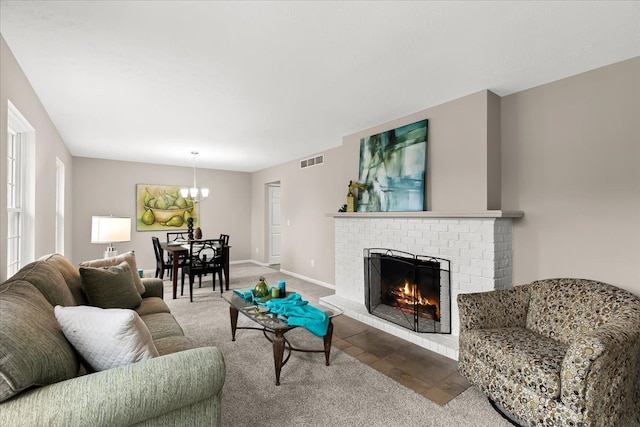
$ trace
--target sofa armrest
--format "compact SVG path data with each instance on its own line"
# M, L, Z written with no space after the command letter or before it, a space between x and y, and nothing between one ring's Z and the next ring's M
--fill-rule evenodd
M504 327L525 327L529 300L529 285L522 285L512 289L475 293L459 294L457 298L460 322L460 332L473 329L484 329Z
M145 287L145 291L142 295L143 298L150 297L156 297L163 298L164 290L164 285L162 279L156 278L142 278L141 281Z
M592 331L587 332L570 343L561 367L561 401L576 412L588 411L592 414L602 414L606 417L614 414L618 416L630 411L637 412L640 408L640 402L635 409L619 407L621 402L603 398L605 396L613 396L630 394L639 393L634 388L640 374L640 318L636 315L611 320L606 324ZM602 420L602 425L609 424L606 418Z
M26 392L0 404L0 425L25 426L43 425L52 426L72 425L77 426L98 426L102 425L121 426L136 424L190 406L211 399L213 405L219 406L225 377L225 366L222 353L217 347L204 347L171 354L113 369L78 377ZM221 425L219 420L213 420L207 425ZM219 408L215 413L215 417L220 418Z

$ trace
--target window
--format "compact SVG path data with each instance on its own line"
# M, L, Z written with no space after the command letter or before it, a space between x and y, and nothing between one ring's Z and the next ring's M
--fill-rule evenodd
M35 161L35 133L32 127L14 106L11 102L8 102L7 128L8 132L7 145L7 253L6 261L7 277L12 276L22 267L35 259L35 226L34 222L35 214L35 173L34 169Z
M22 216L21 167L21 144L22 134L9 129L8 139L7 162L8 160L7 169L8 173L7 180L7 214L8 218L7 241L7 273L9 278L19 270L21 264L22 232Z
M64 255L64 226L65 212L64 208L65 200L65 167L63 162L58 158L56 158L56 211L55 234L56 252Z

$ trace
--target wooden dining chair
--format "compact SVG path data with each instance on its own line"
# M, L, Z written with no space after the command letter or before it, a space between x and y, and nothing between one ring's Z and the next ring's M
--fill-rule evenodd
M164 271L167 270L169 274L169 277L171 277L172 267L172 262L171 258L165 259L164 251L160 245L159 237L152 237L152 239L156 261L156 268L155 277L158 278L163 279Z
M227 234L220 234L220 235L219 239L223 241L224 246L228 246L229 242L229 237L231 237Z
M212 287L215 292L216 273L220 281L220 292L223 293L223 281L222 277L223 271L223 263L222 250L223 240L219 239L205 239L203 240L192 240L189 244L190 248L188 258L182 269L181 282L181 294L183 296L185 275L189 275L189 292L190 302L193 302L193 283L196 275L199 279L199 287L202 287L202 274L212 273Z

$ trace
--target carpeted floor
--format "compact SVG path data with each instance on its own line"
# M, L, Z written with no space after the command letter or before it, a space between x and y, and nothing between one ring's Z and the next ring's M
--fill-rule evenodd
M439 406L334 347L331 354L331 366L325 366L322 354L293 353L288 363L283 367L280 386L275 386L272 347L259 331L238 330L235 343L231 341L228 304L221 298L218 285L212 293L211 278L204 278L203 287L194 289L194 303L189 303L187 288L184 296L172 301L170 281L165 281L165 299L187 335L198 346L212 345L220 348L224 354L227 372L223 398L223 426L281 427L286 426L455 426L501 427L510 425L493 410L484 396L472 387L444 406ZM231 288L245 288L255 285L259 276L263 275L269 285L276 285L278 280L287 280L287 290L297 291L312 302L332 291L265 267L249 264L231 265ZM322 340L300 328L287 333L287 337L296 346L322 348ZM239 325L250 325L251 321L240 315Z

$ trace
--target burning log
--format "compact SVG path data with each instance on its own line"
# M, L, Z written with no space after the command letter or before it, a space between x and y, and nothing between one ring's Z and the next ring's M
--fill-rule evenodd
M388 305L399 308L401 310L408 313L435 320L439 320L440 318L439 308L437 302L432 303L426 298L422 296L417 286L405 282L404 286L400 286L388 289L387 292L386 299L390 302Z

